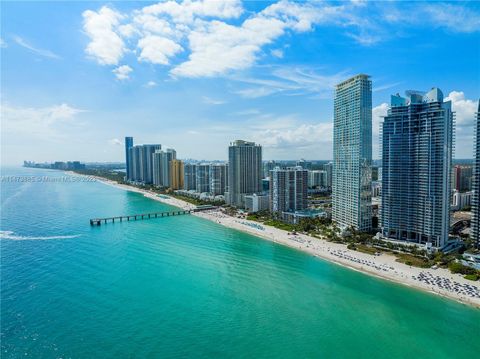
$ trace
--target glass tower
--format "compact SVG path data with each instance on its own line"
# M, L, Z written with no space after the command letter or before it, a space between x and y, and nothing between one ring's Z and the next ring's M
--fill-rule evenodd
M238 207L243 208L245 195L256 194L262 192L262 147L254 143L241 140L236 140L230 144L229 149L228 176L228 191L226 195L227 204Z
M372 85L369 75L360 74L340 83L336 86L334 104L334 126L332 200L332 220L342 228L352 227L361 231L370 231L372 226L371 191L372 134Z
M480 206L479 202L480 196L480 100L478 106L476 115L475 128L475 140L474 153L475 157L473 177L473 186L472 215L471 232L471 236L477 248L480 248Z
M422 244L427 244L439 248L443 247L448 240L449 226L452 152L453 144L453 128L454 116L451 109L451 101L444 102L442 92L435 88L425 94L414 91L407 92L406 99L397 95L391 97L391 106L382 126L382 159L383 163L382 182L382 204L380 216L383 237Z
M125 137L125 150L126 168L126 178L127 180L131 180L132 179L131 168L131 161L129 148L133 147L133 137Z
M153 162L153 184L158 187L162 187L167 188L171 187L171 161L176 159L176 151L173 149L166 149L165 151L161 150L157 150L152 154Z
M301 166L295 166L297 167L282 169L277 166L274 170L270 171L270 210L277 213L302 211L308 207L307 197L308 193L308 171Z

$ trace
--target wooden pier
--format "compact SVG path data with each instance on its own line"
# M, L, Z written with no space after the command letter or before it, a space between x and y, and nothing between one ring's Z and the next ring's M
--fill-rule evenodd
M167 217L191 214L193 212L208 210L217 208L213 206L200 206L190 210L181 210L175 211L159 212L139 214L119 216L102 218L96 218L90 219L90 226L100 226L103 222L104 224L111 223L127 221L134 221L148 219Z
M158 218L173 216L184 215L190 214L194 210L178 210L180 211L159 212L140 214L129 215L112 217L90 219L90 225L95 226L99 226L103 223L106 224L110 222L113 223L117 222L130 221Z

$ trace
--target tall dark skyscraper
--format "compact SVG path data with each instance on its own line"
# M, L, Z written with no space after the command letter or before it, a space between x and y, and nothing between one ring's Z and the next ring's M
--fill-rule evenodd
M478 249L480 246L480 202L479 204L480 196L480 100L478 106L476 115L475 126L475 138L474 153L475 157L473 177L473 183L472 190L473 188L472 211L471 237L474 241Z
M438 248L443 247L448 240L449 232L452 148L453 148L453 115L450 101L444 101L443 93L436 87L425 94L414 91L407 92L406 98L396 95L391 97L391 105L382 127L382 158L383 164L381 222L383 236L393 239L409 241L421 244L428 244Z
M262 147L252 142L237 140L230 144L229 149L228 178L228 192L226 192L226 202L230 205L243 208L245 203L244 200L245 195L256 194L262 192Z
M127 180L131 179L132 176L131 171L131 161L129 148L133 147L133 137L125 137L125 152L126 170L126 178Z

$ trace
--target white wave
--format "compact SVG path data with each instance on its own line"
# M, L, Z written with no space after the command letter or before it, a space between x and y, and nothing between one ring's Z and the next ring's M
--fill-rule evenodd
M17 235L12 231L0 231L0 239L17 240L40 240L61 239L68 239L80 237L82 235L74 235L52 236L23 236Z

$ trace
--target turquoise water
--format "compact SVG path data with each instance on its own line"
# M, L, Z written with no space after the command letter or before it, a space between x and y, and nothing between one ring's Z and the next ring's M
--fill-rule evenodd
M298 252L193 216L182 216L90 227L88 220L93 217L166 210L172 207L96 182L49 182L39 183L3 182L1 196L1 311L1 340L2 358L30 357L39 358L126 358L221 357L258 358L338 357L343 358L474 358L480 351L480 310L438 297L364 275ZM62 172L20 168L3 170L2 175L62 177Z

